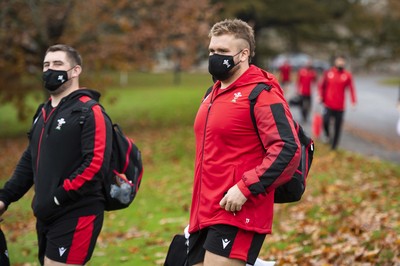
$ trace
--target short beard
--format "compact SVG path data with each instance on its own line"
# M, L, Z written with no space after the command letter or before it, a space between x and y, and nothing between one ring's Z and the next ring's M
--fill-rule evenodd
M71 79L69 80L60 86L60 87L53 91L49 91L48 89L48 93L52 96L56 96L61 94L68 90L71 86L72 85L72 81Z
M227 80L233 76L238 70L239 72L240 66L240 62L237 64L231 69L230 70L226 75L223 80L220 81L222 81Z

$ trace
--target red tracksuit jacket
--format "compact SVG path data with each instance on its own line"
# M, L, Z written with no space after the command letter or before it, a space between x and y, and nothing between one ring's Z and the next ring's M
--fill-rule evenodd
M298 77L297 81L298 89L298 93L303 96L311 96L311 87L312 83L316 81L316 76L317 78L316 72L312 69L308 68L304 67L306 68L301 68L298 72Z
M286 63L279 67L281 81L284 82L289 82L290 80L291 66L288 64Z
M274 195L275 188L290 179L299 164L300 156L299 141L293 125L292 116L282 91L274 76L252 65L243 75L226 89L221 90L219 80L214 86L213 90L203 101L199 108L195 121L194 127L196 142L195 170L189 232L192 233L214 224L228 224L247 230L266 234L271 232L273 215ZM228 190L236 183L247 199L241 210L235 214L226 211L219 206L220 201ZM260 136L263 142L264 149L258 138L251 119L248 96L254 87L261 82L271 84L272 88L270 92L264 91L260 95L255 106L255 115Z
M347 70L339 71L335 66L325 73L320 84L320 95L322 99L325 106L333 110L340 111L345 111L345 93L346 89L350 89L351 100L354 105L356 102L356 94L353 82L352 75Z

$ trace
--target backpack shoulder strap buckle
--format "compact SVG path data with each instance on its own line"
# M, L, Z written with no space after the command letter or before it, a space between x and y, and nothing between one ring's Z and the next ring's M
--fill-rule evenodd
M103 110L103 108L100 103L93 99L91 99L83 104L85 105L83 106L79 109L78 110L82 112L82 114L79 119L79 124L82 125L85 123L87 113L96 105L99 105Z

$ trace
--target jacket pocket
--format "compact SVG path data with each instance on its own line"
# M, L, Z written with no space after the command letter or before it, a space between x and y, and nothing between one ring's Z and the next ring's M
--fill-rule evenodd
M48 221L55 217L60 212L62 207L55 204L53 197L53 196L49 197L46 197L46 199L42 199L39 203L37 200L34 206L34 213L37 218L43 221Z

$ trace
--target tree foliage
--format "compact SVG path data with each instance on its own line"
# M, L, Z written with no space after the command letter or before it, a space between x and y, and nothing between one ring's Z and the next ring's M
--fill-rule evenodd
M45 51L51 45L58 43L66 43L76 48L82 54L84 62L84 69L90 69L89 73L101 69L129 70L129 69L150 69L154 63L158 52L163 51L172 59L178 61L185 68L198 59L199 46L205 46L209 27L208 22L211 15L208 0L176 0L172 1L150 0L139 0L135 1L123 0L89 0L83 1L73 0L69 1L55 0L2 0L0 4L0 79L0 102L12 102L17 105L21 119L25 108L24 99L26 92L41 88L41 80L42 62ZM97 85L101 86L101 80L97 79Z
M185 68L203 59L208 42L207 34L211 23L226 18L237 17L249 22L255 29L257 44L257 56L269 57L282 52L305 52L326 58L338 52L360 59L364 63L393 59L400 56L400 26L398 22L400 15L400 5L398 0L373 1L369 0L298 0L294 1L256 0L239 1L233 0L91 0L82 1L74 0L67 1L57 0L2 0L0 4L0 93L0 103L11 102L17 105L21 118L27 106L23 102L26 92L41 88L41 66L44 53L48 46L58 43L66 43L78 49L84 57L84 68L90 75L101 69L126 70L136 69L147 70L153 67L157 59L161 55ZM85 80L85 85L100 87L105 85L102 75L97 75L91 80Z
M214 5L219 3L222 7L219 14L220 17L237 17L249 22L254 25L258 47L257 52L272 55L282 52L298 52L302 51L329 54L342 53L357 57L364 57L377 58L391 58L400 56L398 45L399 41L400 25L398 21L400 13L400 3L395 0L372 1L368 0L305 0L287 1L265 0L251 0L238 2L234 0L213 0ZM264 33L267 31L274 31L274 35ZM277 43L276 38L282 40Z

